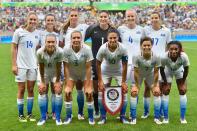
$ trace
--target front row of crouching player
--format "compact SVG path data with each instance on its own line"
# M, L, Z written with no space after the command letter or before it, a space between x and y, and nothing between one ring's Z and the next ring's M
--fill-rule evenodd
M183 52L181 43L177 41L171 41L168 45L168 50L163 58L161 58L152 53L152 48L153 42L151 38L147 37L143 38L140 43L141 49L141 53L133 57L135 85L132 85L130 97L130 112L131 122L127 121L125 117L127 104L127 90L128 90L126 81L128 56L127 51L123 45L118 40L119 36L116 30L109 30L107 37L107 42L101 46L96 57L98 77L99 97L99 104L101 116L101 120L97 124L106 124L106 111L102 102L102 93L105 89L106 86L110 85L110 81L113 77L117 81L117 85L122 87L124 99L123 100L123 106L120 112L120 119L123 124L136 124L137 120L136 119L137 100L141 84L145 80L148 87L151 89L154 96L154 121L156 124L169 123L168 110L169 95L171 87L172 77L175 76L180 96L180 106L181 118L180 116L181 123L187 123L185 116L187 100L186 93L187 86L186 85L186 80L189 68L189 61L187 55ZM37 51L37 59L39 66L40 80L38 101L41 114L41 118L36 125L42 125L46 123L47 119L48 98L47 95L49 83L55 94L55 113L56 125L69 124L72 122L72 91L77 82L83 83L84 91L87 103L89 124L94 126L95 122L93 115L94 107L93 95L91 62L93 59L91 48L82 42L82 34L78 31L74 31L71 35L71 43L65 46L63 50L57 45L57 40L55 35L49 34L46 36L45 45ZM65 74L64 90L66 114L65 120L62 122L60 117L62 106L62 86L60 81L61 67L62 61L64 65L64 76ZM162 95L164 104L163 108L164 112L164 118L161 123L160 118L161 94ZM22 108L19 108L20 115L23 115ZM161 79L159 84L159 68L161 75Z

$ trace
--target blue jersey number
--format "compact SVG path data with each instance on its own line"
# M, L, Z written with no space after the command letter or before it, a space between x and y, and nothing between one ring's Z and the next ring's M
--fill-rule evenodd
M152 38L154 44L152 45L157 45L159 40L158 38Z
M27 48L33 48L33 45L32 41L27 41L26 46L27 44Z
M132 45L133 40L131 36L129 36L129 40L128 40Z

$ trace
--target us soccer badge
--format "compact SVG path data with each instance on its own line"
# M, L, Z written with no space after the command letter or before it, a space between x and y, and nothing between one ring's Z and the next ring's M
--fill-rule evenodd
M123 104L123 97L122 88L119 86L113 86L109 87L106 87L104 92L103 95L103 103L106 110L109 114L114 115L118 113L118 111L119 113L121 109Z

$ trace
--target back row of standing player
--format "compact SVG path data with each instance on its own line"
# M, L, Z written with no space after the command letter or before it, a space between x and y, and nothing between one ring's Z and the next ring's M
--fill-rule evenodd
M94 91L93 95L94 101L95 114L96 118L99 114L98 101L98 78L96 68L96 56L99 49L101 45L107 42L107 34L109 30L114 28L110 23L109 15L107 12L103 12L99 13L98 24L89 26L85 24L79 24L78 19L79 15L77 10L71 10L67 24L66 22L62 29L59 36L55 31L54 25L56 20L54 15L50 14L46 16L45 21L46 27L45 31L40 32L36 30L36 26L38 19L35 13L30 13L27 18L27 25L15 31L13 39L12 54L12 64L13 62L12 70L16 77L16 82L18 82L18 91L17 102L19 114L19 120L26 121L24 117L23 110L24 101L25 81L27 80L28 97L27 100L27 109L28 117L31 121L35 120L32 115L33 102L34 96L33 89L35 82L37 74L36 72L37 66L35 61L31 61L30 64L27 60L31 58L35 58L35 49L37 43L41 43L41 46L44 45L46 36L49 34L55 34L60 42L58 43L60 47L64 47L64 45L69 45L71 37L71 33L76 30L81 32L84 41L91 37L92 41L92 51L94 59L92 63L93 77L93 83ZM146 36L151 37L154 43L152 48L153 53L159 56L163 56L165 53L166 44L171 41L171 35L170 30L166 28L161 26L161 21L159 13L155 12L151 13L151 19L152 25L144 28L136 24L137 22L137 13L133 10L128 10L125 14L126 23L118 28L118 29L122 43L126 48L128 52L128 62L127 81L131 80L133 84L134 82L133 74L134 68L132 62L132 57L140 52L140 39ZM83 109L84 103L84 93L82 89L83 85L82 81L77 81L76 85L77 89L78 116L78 119L84 119ZM147 118L149 114L150 97L149 92L149 88L146 88L144 95L144 114L141 118ZM58 120L55 105L57 99L61 96L55 95L55 88L51 88L52 94L52 112L54 117L55 115ZM18 61L18 56L22 57L23 61ZM48 104L48 96L46 92L46 96L44 96ZM186 100L186 95L180 98ZM31 48L30 52L25 48ZM132 123L136 123L134 118ZM48 112L48 108L47 106L46 112ZM54 87L53 83L51 86ZM41 100L43 97L40 96Z

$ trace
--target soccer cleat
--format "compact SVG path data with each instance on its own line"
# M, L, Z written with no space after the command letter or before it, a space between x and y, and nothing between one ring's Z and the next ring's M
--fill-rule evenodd
M58 126L62 125L62 123L61 118L60 120L56 120L56 125Z
M103 118L97 123L100 125L102 125L106 123L106 119L104 118Z
M18 117L19 121L20 122L27 122L27 120L24 115L21 115Z
M120 119L120 121L124 124L129 124L129 121L125 120L127 119L123 117L123 118Z
M63 123L63 124L67 125L71 123L72 119L73 118L67 117Z
M132 121L132 118L130 124L133 125L137 124L136 123L136 119L133 119Z
M143 119L144 119L148 118L149 114L150 113L146 113L140 117Z
M159 125L163 123L159 120L160 119L155 118L154 117L154 122Z
M35 117L31 114L29 114L28 116L27 114L27 119L32 122L35 122L36 121Z
M187 123L186 119L180 119L181 124L187 124Z
M168 124L169 122L169 120L167 119L163 119L162 123L164 124Z
M90 125L94 125L95 123L94 118L89 118L89 123Z
M84 120L85 118L83 114L78 114L78 120Z
M46 122L46 120L42 119L40 119L37 124L37 126L41 126L45 124Z
M94 117L96 119L100 118L100 113L99 112L95 112Z
M52 113L52 119L55 120L56 120L56 116L55 113Z

